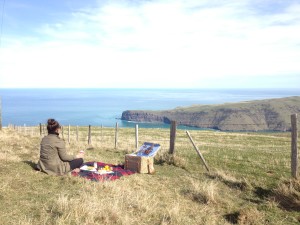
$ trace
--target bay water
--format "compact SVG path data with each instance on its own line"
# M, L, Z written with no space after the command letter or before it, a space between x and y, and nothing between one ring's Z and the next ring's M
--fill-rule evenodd
M114 127L118 121L119 127L134 127L135 123L120 120L123 111L128 110L166 110L184 106L189 106L197 104L217 104L244 101L277 98L293 96L300 96L300 89L91 89L60 89L53 88L45 89L11 89L0 89L0 95L2 107L2 125L6 126L10 124L21 126L25 125L30 126L34 126L40 123L46 123L48 118L53 118L59 121L62 125L97 126ZM143 123L139 123L139 127L159 128L170 127L165 124Z

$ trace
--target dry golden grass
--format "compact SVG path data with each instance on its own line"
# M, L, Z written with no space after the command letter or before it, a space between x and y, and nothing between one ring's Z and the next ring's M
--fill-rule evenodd
M300 180L290 179L292 180L283 181L281 184L280 182L278 186L274 191L274 197L276 202L284 209L290 211L300 211Z
M212 172L207 172L188 139L184 131L178 130L176 140L176 150L174 155L168 155L169 141L169 130L163 129L139 129L139 140L160 143L162 147L155 161L156 174L152 175L144 174L136 174L113 181L98 183L69 175L63 176L50 176L32 169L39 158L39 144L41 139L38 127L17 131L11 128L3 128L0 132L0 160L4 163L0 164L0 203L2 207L0 217L1 224L137 224L161 224L165 225L190 224L298 224L299 198L299 181L289 181L290 174L288 161L290 157L289 151L289 137L284 133L280 134L264 133L229 133L205 131L190 131L191 135L204 156ZM82 149L86 151L85 161L99 161L116 164L123 163L125 154L135 150L134 130L129 128L123 128L119 130L117 147L115 149L114 128L93 128L92 146L87 144L87 127L79 127L79 142L75 137L75 127L71 127L71 139L67 146L69 153L75 153ZM294 206L287 211L286 204ZM64 139L68 142L65 129Z

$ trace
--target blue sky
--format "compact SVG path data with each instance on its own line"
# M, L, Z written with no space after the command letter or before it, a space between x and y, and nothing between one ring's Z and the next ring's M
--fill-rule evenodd
M277 87L288 88L298 88L300 81L300 0L162 0L91 0L87 1L77 0L0 0L2 24L0 55L0 88L25 87L36 87L40 88L53 87L130 88L248 88L254 87L267 88Z

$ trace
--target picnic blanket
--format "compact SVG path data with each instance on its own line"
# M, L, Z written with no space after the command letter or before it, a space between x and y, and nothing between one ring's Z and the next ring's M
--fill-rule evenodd
M113 167L113 169L111 173L104 174L100 174L95 171L81 170L79 171L81 172L74 172L70 173L74 176L77 176L82 177L89 180L98 182L114 180L121 178L122 176L126 176L134 174L136 172L132 172L134 171L124 169L124 165L115 165L107 163L101 162L97 162L97 164L98 168L107 166L112 167ZM93 167L94 166L94 162L86 162L82 165L85 166L89 166Z

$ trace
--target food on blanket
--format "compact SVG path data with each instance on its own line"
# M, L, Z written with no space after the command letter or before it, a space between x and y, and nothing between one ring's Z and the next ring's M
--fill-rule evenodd
M97 171L99 173L97 174L103 175L101 174L113 173L113 167L109 166L110 165L106 165L103 167L99 167Z
M113 168L108 165L105 165L105 166L98 169L98 172L108 172L113 170Z
M148 155L149 154L152 152L154 145L153 143L152 145L145 150L144 153Z
M139 152L143 154L149 155L153 150L154 146L154 144L151 144L151 146L148 145L144 145L140 148Z
M96 169L92 166L87 166L87 170L91 170Z

